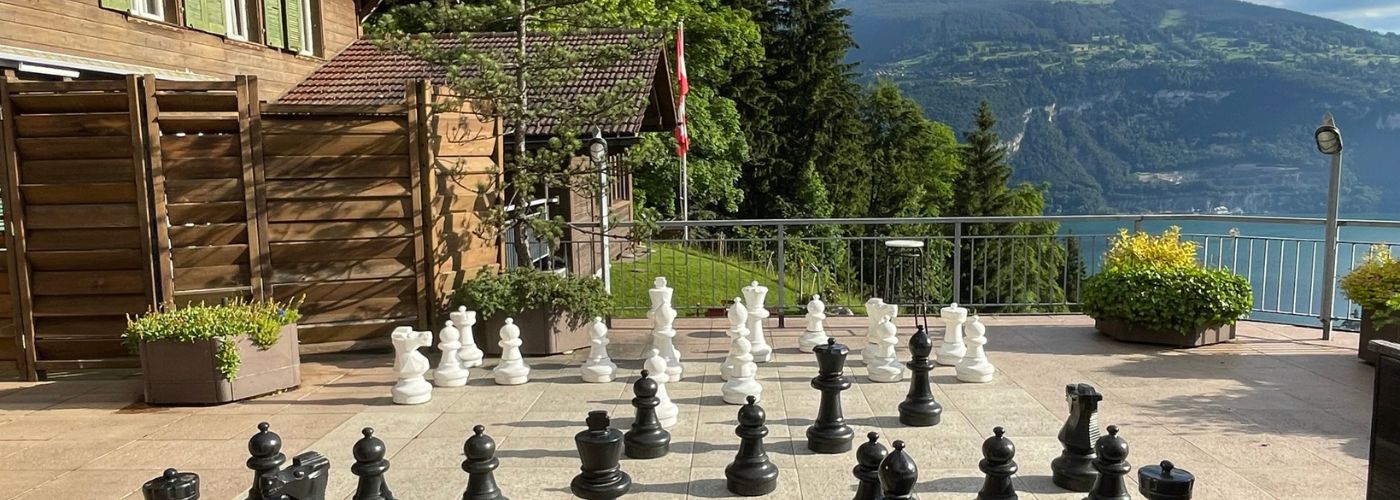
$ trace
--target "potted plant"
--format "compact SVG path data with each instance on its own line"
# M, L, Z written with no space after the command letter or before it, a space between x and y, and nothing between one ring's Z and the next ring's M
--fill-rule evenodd
M1085 313L1095 319L1095 326L1102 333L1121 341L1192 347L1217 343L1234 339L1236 321L1252 308L1252 292L1248 280L1225 269L1205 269L1196 262L1196 244L1180 241L1180 228L1174 226L1159 236L1139 232L1133 235L1121 229L1106 255L1104 271L1085 280L1081 298Z
M1358 356L1369 363L1375 364L1380 356L1369 348L1370 340L1377 339L1400 342L1400 263L1393 258L1387 245L1374 245L1361 263L1339 281L1344 294L1362 308L1362 316Z
M236 301L218 305L199 304L153 312L129 319L123 342L134 353L139 354L143 374L146 402L153 404L201 404L224 403L270 393L297 386L300 382L297 325L299 315L294 303Z
M601 281L591 277L582 277L518 266L506 272L484 269L457 289L452 304L476 311L481 320L474 333L478 345L488 354L500 354L497 333L508 316L521 329L522 353L529 355L555 354L588 345L587 324L593 317L609 315L612 305L611 296L605 291Z

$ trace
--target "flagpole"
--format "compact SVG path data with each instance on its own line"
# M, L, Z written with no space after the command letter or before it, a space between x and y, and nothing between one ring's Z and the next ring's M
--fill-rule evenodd
M689 238L689 225L684 223L688 222L689 209L688 190L688 176L687 155L682 154L680 158L680 173L681 213L683 225L683 240L688 242Z

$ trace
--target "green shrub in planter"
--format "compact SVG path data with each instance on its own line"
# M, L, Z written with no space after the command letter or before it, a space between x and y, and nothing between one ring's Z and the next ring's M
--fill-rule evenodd
M283 303L273 301L237 302L217 305L200 304L149 313L133 318L128 316L128 324L124 339L125 346L135 354L139 351L141 343L165 340L188 343L212 340L219 340L219 350L215 353L218 371L227 379L236 379L241 362L236 342L246 335L254 346L265 349L278 342L280 328L297 322L300 318L295 302Z
M1340 280L1341 287L1346 296L1371 314L1372 319L1379 328L1400 322L1400 261L1396 261L1386 245L1375 245L1360 264Z
M1154 330L1182 332L1194 332L1200 328L1235 324L1239 318L1248 313L1252 306L1252 291L1248 280L1227 270L1211 270L1198 267L1176 267L1141 265L1114 268L1088 278L1082 286L1082 299L1085 313L1098 320L1116 320Z
M492 317L498 314L514 315L523 311L545 309L555 316L567 315L575 328L597 316L607 316L612 309L612 297L605 291L602 281L591 277L580 277L526 267L518 267L504 272L483 269L477 276L458 287L453 298L453 305L463 305L475 311L482 317Z

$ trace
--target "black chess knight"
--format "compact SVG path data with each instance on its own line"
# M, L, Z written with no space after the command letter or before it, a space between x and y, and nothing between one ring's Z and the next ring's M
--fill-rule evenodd
M760 496L773 492L778 484L779 469L769 459L764 449L763 440L768 434L765 411L756 403L756 397L751 395L747 397L747 404L741 407L738 413L738 425L735 432L741 439L740 446L734 461L725 468L726 488L734 494L744 496Z
M888 452L884 445L878 442L879 434L873 431L868 433L868 441L857 448L856 454L857 464L853 469L853 474L858 481L856 493L852 500L878 500L881 496L879 469L880 465L887 456Z
M1131 470L1131 466L1127 461L1129 450L1127 442L1118 435L1118 427L1110 425L1107 429L1108 435L1099 438L1095 445L1097 456L1093 461L1093 465L1099 474L1097 479L1085 500L1130 500L1131 496L1125 482L1125 478Z
M935 399L931 384L929 373L936 365L928 358L933 350L933 345L924 325L917 325L916 333L910 339L909 347L911 359L906 366L911 370L912 374L909 390L906 399L898 406L899 420L902 425L921 427L937 425L940 421L943 408Z
M1015 446L1013 442L1004 436L1005 432L1002 427L995 427L993 436L984 441L982 448L984 458L979 463L979 468L985 475L985 481L977 496L977 500L1017 500L1018 496L1011 478L1017 472L1018 467L1014 460L1015 452Z
M843 453L851 449L854 432L845 422L841 402L841 392L850 388L852 384L851 380L843 374L844 364L850 350L844 345L838 344L834 338L829 338L826 345L817 346L814 350L819 365L819 375L811 380L811 386L821 391L820 404L816 421L806 429L809 450L822 454L830 454Z
M576 434L575 439L577 450L582 463L581 472L571 482L571 490L574 495L587 500L608 500L617 498L627 493L631 486L631 478L619 468L623 449L623 433L610 426L610 419L606 410L590 411L586 420L587 429Z
M657 396L658 384L649 377L649 371L642 370L639 378L634 384L634 397L631 404L636 408L636 417L630 429L624 436L624 450L627 457L635 459L650 459L665 456L669 451L671 436L661 425L657 417L656 410L660 403Z
M462 463L461 467L469 476L467 487L461 500L507 500L503 495L494 478L494 471L499 465L499 460L495 458L496 446L494 439L485 434L485 427L477 424L473 429L474 435L466 440L463 447L465 459Z
M1071 412L1057 437L1063 447L1062 454L1051 463L1053 483L1061 488L1078 492L1089 492L1099 474L1092 466L1095 455L1094 446L1100 435L1098 420L1098 406L1104 397L1091 386L1083 383L1067 385L1066 390L1066 398Z

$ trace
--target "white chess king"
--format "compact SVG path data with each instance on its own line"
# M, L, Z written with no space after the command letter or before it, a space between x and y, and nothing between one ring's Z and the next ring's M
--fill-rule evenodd
M530 368L525 362L520 350L521 343L519 326L514 325L512 318L506 318L505 323L499 331L500 339L498 344L501 348L502 352L499 363L493 370L494 381L499 385L520 385L529 381Z
M449 316L454 326L460 333L460 339L462 346L458 351L458 357L461 362L461 367L465 369L479 366L483 364L484 353L477 345L474 338L473 326L477 323L476 312L467 310L465 306L459 306L457 311L451 312Z
M674 289L668 286L666 277L656 277L654 281L654 287L648 290L651 307L647 314L653 325L652 346L667 363L665 370L670 380L679 381L683 375L683 366L681 362L679 351L674 347L674 338L677 334L673 326L677 313L671 304Z
M940 310L940 316L945 324L945 334L942 344L936 353L935 362L940 365L951 366L957 366L966 353L966 347L963 340L963 325L967 318L968 314L967 310L954 303Z
M469 370L461 367L458 351L461 347L460 338L460 333L451 320L447 320L439 335L439 347L441 354L438 367L433 371L433 384L439 387L459 387L467 384L469 376Z
M974 314L970 319L967 336L965 340L968 351L956 368L956 376L959 381L974 383L984 383L992 381L995 373L995 368L986 356L985 345L987 343L985 326L980 322L980 318Z
M734 301L728 309L727 318L729 323L729 327L726 332L730 339L730 348L726 357L722 362L720 369L721 379L727 381L732 377L737 364L739 355L737 342L741 339L747 339L749 332L746 326L748 314L740 299L736 297Z
M606 348L610 341L608 337L608 330L601 317L595 317L589 326L590 340L590 348L588 357L581 367L581 376L583 381L591 383L605 383L613 380L617 366L611 359Z
M877 328L877 333L874 353L867 364L868 377L872 382L887 383L902 381L903 366L897 358L896 349L898 342L896 326L890 316L885 316Z
M653 348L649 352L643 367L650 372L650 378L656 382L658 387L656 395L660 403L656 408L656 415L662 427L668 429L675 426L678 421L679 408L670 398L666 388L669 378L665 372L665 359L660 356L657 350Z
M432 344L432 333L425 331L413 331L411 327L402 326L395 329L391 334L392 343L395 350L395 359L394 370L398 380L391 390L393 403L404 405L422 404L431 400L432 385L423 376L428 372L430 364L428 359L417 350Z
M799 339L799 348L800 352L812 353L816 346L826 344L827 336L824 330L825 310L825 305L820 299L820 295L813 295L811 300L807 305L806 324L803 333Z

